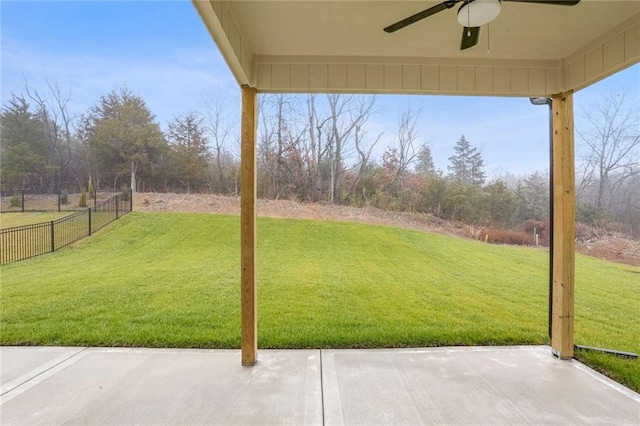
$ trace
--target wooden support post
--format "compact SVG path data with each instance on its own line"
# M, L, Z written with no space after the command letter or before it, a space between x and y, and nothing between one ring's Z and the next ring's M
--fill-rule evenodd
M569 359L573 356L574 307L575 247L575 179L574 144L573 91L552 95L553 129L553 199L554 203L553 224L553 289L552 312L552 335L551 342L553 353L562 359Z
M240 184L241 206L241 340L242 366L254 366L257 360L257 298L256 275L256 207L257 192L256 187L257 180L256 159L257 117L257 90L243 84L242 90L241 145L241 180Z

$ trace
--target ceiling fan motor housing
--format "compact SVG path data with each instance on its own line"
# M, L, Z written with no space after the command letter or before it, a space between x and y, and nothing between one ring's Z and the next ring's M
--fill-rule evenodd
M458 9L457 18L459 24L465 27L480 27L494 20L499 14L501 10L501 0L468 0Z

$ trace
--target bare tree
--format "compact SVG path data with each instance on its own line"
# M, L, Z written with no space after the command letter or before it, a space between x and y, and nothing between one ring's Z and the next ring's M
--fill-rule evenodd
M583 114L584 126L577 127L576 131L585 150L582 160L582 188L596 186L594 206L599 210L610 209L612 196L617 193L622 186L629 178L640 174L640 108L638 104L631 103L624 92L612 92L588 107Z
M622 193L619 218L626 226L629 234L634 237L640 237L640 175L637 175L627 180Z
M319 114L316 104L317 98L315 94L308 94L306 99L308 118L308 123L307 128L309 141L308 146L308 158L310 193L310 197L313 201L317 201L321 199L323 186L321 167L328 153L329 141L324 138L326 125L331 120L331 116L323 117ZM322 143L324 139L327 143Z
M235 159L235 162L239 161L240 147L240 141L237 133L238 123L238 117L232 113L233 108L229 108L229 104L239 105L239 100L234 96L226 93L221 95L220 94L209 98L204 102L205 110L204 114L208 138L210 142L216 178L217 190L223 193L229 193L232 186L237 194L237 183L238 177L236 168L231 165L228 160L231 158ZM234 179L233 186L229 183L230 178Z
M273 153L273 140L274 134L267 111L267 107L269 99L269 95L262 94L258 96L258 136L257 157L258 191L261 196L269 196L270 194L268 187L272 185L273 178L271 178L271 168Z
M280 198L291 186L287 180L291 173L290 164L286 163L291 156L297 157L300 152L301 133L306 132L299 130L299 123L306 121L299 116L299 99L294 96L285 94L262 95L259 102L261 128L259 135L258 157L259 161L260 177L264 180L261 185L263 192L267 197Z
M403 186L404 178L411 165L419 153L415 146L415 144L419 137L419 134L416 125L421 113L420 108L415 111L408 107L400 112L397 119L397 131L396 135L397 147L397 163L396 175L393 182L399 187Z
M329 202L335 202L336 194L340 188L344 166L343 161L345 154L346 143L355 126L353 122L349 123L344 121L344 116L348 111L351 101L354 97L337 94L328 94L327 98L329 106L330 122L330 130L327 135L327 148L329 149L330 163Z
M75 117L69 111L69 104L72 99L72 92L71 88L63 89L57 81L53 81L45 76L44 81L46 88L45 94L31 87L25 75L23 75L24 88L29 99L35 104L37 116L43 124L43 130L48 143L47 163L49 193L59 189L63 181L69 185L69 173L70 165L73 159L72 145Z
M276 194L276 200L280 197L284 183L282 178L284 166L284 162L283 155L285 151L285 134L287 131L287 120L286 113L291 111L290 106L290 101L287 95L283 94L278 94L273 96L275 103L275 130L276 135L275 172L274 176L275 182L274 186Z
M371 153L382 137L383 132L379 133L374 139L367 138L367 133L365 127L367 122L373 111L376 100L375 96L366 98L362 97L356 100L356 104L354 118L355 122L354 135L354 141L355 149L359 158L353 167L358 169L356 177L349 194L353 194L358 185L362 179L365 171L370 162ZM363 194L366 200L366 194Z
M330 163L330 175L329 200L334 203L341 189L342 179L345 172L345 159L350 156L355 148L355 143L350 145L350 141L355 141L354 132L359 125L361 131L373 111L375 103L375 98L365 99L337 94L327 94L330 118L328 122L329 130L327 141ZM361 138L359 144L363 143Z

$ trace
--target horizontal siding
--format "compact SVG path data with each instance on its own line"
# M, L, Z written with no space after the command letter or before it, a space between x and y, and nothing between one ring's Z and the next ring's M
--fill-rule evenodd
M258 63L257 90L264 92L328 92L379 93L470 94L504 96L546 96L561 90L557 85L559 68L541 67L528 67L452 65L439 65L356 63Z
M566 59L563 70L566 88L575 90L583 88L625 68L640 62L640 14L637 14L587 46Z

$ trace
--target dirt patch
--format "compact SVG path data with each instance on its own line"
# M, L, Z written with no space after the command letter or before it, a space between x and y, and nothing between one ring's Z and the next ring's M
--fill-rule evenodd
M264 217L343 221L392 226L478 240L482 229L450 222L427 215L386 211L371 207L360 208L321 203L301 203L285 200L257 200L257 214ZM134 211L145 212L177 212L240 215L240 197L205 194L137 193L134 197ZM640 267L640 242L614 233L597 233L593 237L582 238L579 231L576 249L579 253Z
M263 217L345 221L394 226L412 229L437 232L452 235L460 235L465 229L470 227L458 226L431 216L386 211L371 207L356 208L325 203L301 203L285 200L258 200L257 207L258 215ZM134 211L147 212L161 212L165 211L176 212L223 214L240 215L240 197L200 194L137 193L134 198Z
M620 233L614 232L579 224L576 229L576 250L583 254L640 267L640 241L632 239Z

